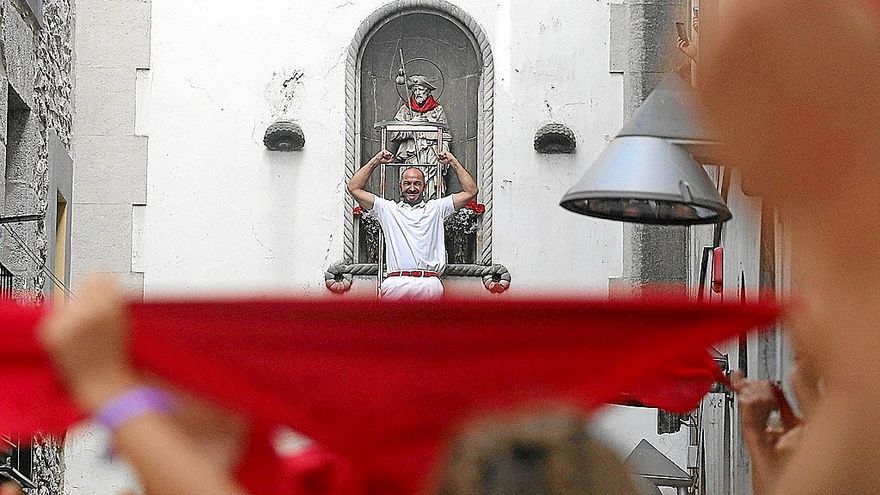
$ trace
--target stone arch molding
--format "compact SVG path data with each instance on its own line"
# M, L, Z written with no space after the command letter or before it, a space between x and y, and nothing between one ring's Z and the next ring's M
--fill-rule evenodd
M463 9L445 0L395 0L379 8L364 20L355 34L347 52L345 78L345 101L346 115L345 138L345 163L346 181L351 177L359 166L361 132L372 132L360 129L359 64L362 49L369 36L386 21L402 15L414 13L429 13L442 16L459 25L471 39L475 49L482 62L481 82L478 97L480 108L478 123L479 131L477 154L479 162L477 167L481 198L486 207L482 217L482 225L477 243L478 255L478 265L448 265L446 275L483 277L505 273L509 285L509 275L502 265L492 265L494 124L494 59L488 38L478 22ZM344 260L330 267L325 274L328 289L334 292L344 292L350 288L352 275L371 275L377 273L376 265L355 264L355 228L353 212L354 199L345 194ZM497 284L492 286L494 292L498 291Z

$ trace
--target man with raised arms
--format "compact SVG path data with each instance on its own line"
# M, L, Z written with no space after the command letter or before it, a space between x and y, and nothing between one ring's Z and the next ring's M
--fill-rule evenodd
M385 256L387 275L380 288L380 296L389 299L437 299L443 294L443 288L438 275L446 264L444 221L447 217L476 197L478 189L474 180L461 163L448 150L437 155L440 162L453 168L462 187L462 191L438 199L424 200L425 180L424 172L419 167L411 167L404 170L399 183L402 201L396 203L379 197L364 189L371 174L378 166L392 162L395 158L391 151L381 150L352 176L348 184L348 190L361 207L373 212L383 230L386 245Z

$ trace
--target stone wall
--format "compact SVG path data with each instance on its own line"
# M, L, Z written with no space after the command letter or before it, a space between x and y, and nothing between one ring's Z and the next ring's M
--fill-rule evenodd
M71 169L69 155L73 117L73 61L72 44L73 12L71 0L46 0L42 2L20 3L16 0L0 0L0 128L0 157L3 163L0 179L0 216L42 214L43 218L37 222L10 224L0 230L0 261L15 274L14 287L27 293L29 299L39 300L54 290L44 267L52 268L56 219L56 194L61 191L69 197ZM34 440L32 477L39 488L29 491L43 495L63 494L63 471L62 450L56 438L39 436ZM42 11L34 12L31 5L42 5ZM63 282L67 275L58 272L57 277ZM56 143L54 150L50 159L50 143Z
M63 495L64 491L64 466L62 445L57 438L46 436L38 437L33 450L33 461L34 469L32 478L38 489L29 490L29 493L43 495Z
M76 0L77 24L75 32L77 112L74 128L75 138L72 149L77 163L73 181L76 192L73 207L71 278L74 284L84 275L96 271L110 273L127 289L135 295L143 292L143 273L134 261L138 253L136 232L139 216L147 202L148 111L140 104L149 93L151 2L142 0Z
M41 119L46 127L55 131L66 148L70 149L73 120L73 53L72 38L74 18L72 0L47 0L44 4L44 27L40 30L36 54L36 76L35 85L36 102Z
M50 189L54 174L53 165L49 160L49 132L56 134L69 154L73 117L73 69L72 42L73 12L70 0L48 0L43 3L43 11L39 19L15 0L4 0L0 5L0 23L2 27L2 81L8 84L10 92L0 91L0 110L2 154L5 163L3 179L4 185L1 208L3 215L44 214L46 218L36 223L13 224L1 232L0 261L16 274L15 289L29 291L36 298L53 290L43 267L53 255L48 239L54 234L55 196ZM59 279L64 280L64 274L58 274Z
M623 75L624 89L624 114L626 118L630 117L662 79L685 61L682 54L673 48L676 37L675 22L688 18L690 0L626 0L611 6L610 71ZM624 224L623 260L624 272L622 278L611 282L618 291L634 290L643 284L662 283L683 284L687 282L687 228L677 226L659 226L636 224Z

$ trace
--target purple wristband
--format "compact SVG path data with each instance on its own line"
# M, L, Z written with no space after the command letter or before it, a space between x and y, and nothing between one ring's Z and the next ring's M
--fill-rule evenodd
M154 412L168 413L174 409L174 400L170 394L160 389L148 387L138 387L127 391L105 402L94 416L98 423L110 431L114 431L128 421L143 415Z

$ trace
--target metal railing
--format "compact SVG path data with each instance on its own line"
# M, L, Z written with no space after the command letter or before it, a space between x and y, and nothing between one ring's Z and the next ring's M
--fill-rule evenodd
M0 482L5 482L5 480L11 480L16 482L24 488L31 489L35 489L36 485L33 481L33 451L29 448L22 448L18 443L7 437L0 435Z
M13 298L13 281L14 275L7 268L0 263L0 300L11 299Z

